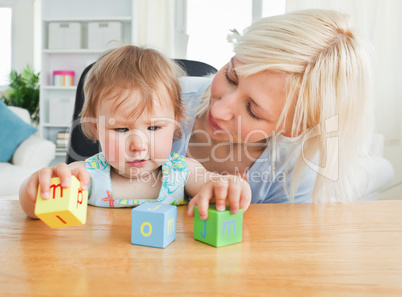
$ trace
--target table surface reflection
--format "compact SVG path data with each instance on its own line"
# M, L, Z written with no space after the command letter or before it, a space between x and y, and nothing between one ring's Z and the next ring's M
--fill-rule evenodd
M52 229L40 221L27 218L20 208L18 201L0 201L0 243L2 254L0 262L0 296L121 296L138 295L157 296L164 295L187 296L223 295L234 296L402 296L402 201L387 201L357 202L350 205L336 205L321 207L308 204L281 204L251 205L244 216L243 241L238 244L217 248L193 240L193 220L186 215L187 206L178 207L176 240L165 249L138 246L130 244L131 224L131 209L110 209L89 207L87 223L83 226Z

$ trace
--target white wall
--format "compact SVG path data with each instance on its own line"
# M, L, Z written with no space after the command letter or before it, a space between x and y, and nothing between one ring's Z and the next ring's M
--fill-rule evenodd
M11 5L13 12L13 28L14 32L13 37L13 53L12 68L18 71L24 69L27 64L33 65L34 50L33 41L34 41L33 34L33 6L34 0L0 0L0 5Z
M14 15L15 19L14 26L15 31L14 40L14 70L20 71L25 68L26 65L29 64L33 66L33 54L34 50L33 41L33 0L17 0L14 7Z
M402 58L401 54L402 48L402 36L398 30L402 25L402 20L400 14L402 10L402 1L398 0L298 0L287 0L287 11L316 8L323 9L335 9L348 13L356 29L357 34L361 36L370 43L373 49L372 53L373 87L374 101L376 121L376 131L384 135L386 142L402 144L402 118L400 114L402 110Z

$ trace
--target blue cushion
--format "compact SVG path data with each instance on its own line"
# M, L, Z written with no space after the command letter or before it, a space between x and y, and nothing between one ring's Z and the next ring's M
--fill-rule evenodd
M0 162L8 162L12 157L16 149L20 143L33 134L38 130L30 125L26 123L20 118L10 110L9 110L4 102L0 99Z

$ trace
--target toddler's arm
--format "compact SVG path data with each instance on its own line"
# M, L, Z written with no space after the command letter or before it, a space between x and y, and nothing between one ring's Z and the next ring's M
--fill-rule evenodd
M90 181L90 177L84 165L84 162L75 162L68 165L63 163L59 164L55 167L45 167L36 172L23 182L20 188L19 197L20 203L23 210L27 215L33 218L37 218L34 212L38 187L39 183L41 187L41 196L45 199L50 198L50 181L52 177L59 177L62 187L69 187L71 184L71 175L76 176L78 180L80 180L82 189L87 191Z
M193 197L188 206L188 214L191 218L194 214L194 208L197 204L200 217L203 220L207 219L208 215L209 202L215 202L217 211L222 211L226 209L226 204L228 203L232 214L236 214L240 208L245 212L249 206L251 201L251 190L248 182L239 176L229 175L222 175L208 171L198 162L192 159L186 158L187 164L189 168L189 174L185 189L188 196Z

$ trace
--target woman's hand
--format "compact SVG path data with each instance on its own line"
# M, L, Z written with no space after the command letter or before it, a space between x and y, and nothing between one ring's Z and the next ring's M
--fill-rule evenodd
M188 206L188 216L194 216L194 209L197 204L198 210L201 219L205 221L208 217L209 202L215 202L217 211L222 211L226 210L226 204L229 204L230 212L234 214L238 213L240 207L244 213L249 207L251 200L251 190L247 181L239 176L211 174L210 179L191 200Z
M40 184L40 194L43 199L50 199L50 182L52 177L59 177L62 188L68 188L71 184L71 175L75 175L81 183L81 187L84 191L88 189L90 181L90 176L83 164L80 162L76 162L69 165L63 163L59 164L55 167L46 167L41 169L33 174L21 185L19 198L20 198L21 207L28 216L35 218L34 210L37 196L38 187Z

